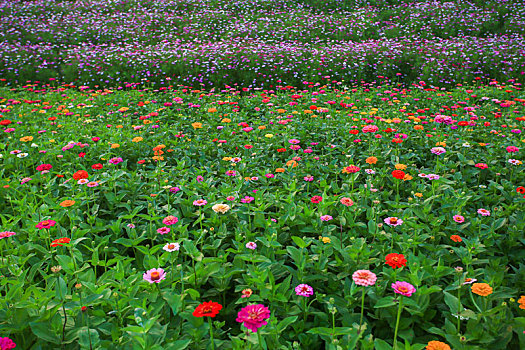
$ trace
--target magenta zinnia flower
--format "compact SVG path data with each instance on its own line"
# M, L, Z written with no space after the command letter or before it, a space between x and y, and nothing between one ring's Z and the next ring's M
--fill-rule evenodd
M171 230L170 228L166 227L162 227L158 229L157 228L157 233L162 234L166 234L170 232Z
M169 216L168 216L163 219L163 223L166 225L173 225L177 223L179 221L177 217L171 215Z
M352 278L356 285L367 286L371 286L375 284L377 279L377 275L372 272L368 270L358 270L353 273Z
M299 284L295 289L296 295L305 296L303 297L308 297L312 296L314 292L312 287L306 284Z
M242 323L245 327L249 329L253 332L257 332L258 328L262 327L262 326L267 324L266 320L270 317L270 310L262 304L256 304L254 305L248 305L239 311L236 321Z
M458 223L463 223L465 220L463 216L459 215L454 215L453 218L454 221Z
M149 282L150 283L158 283L162 280L165 279L166 275L165 271L161 268L155 269L156 268L148 270L145 274L144 272L143 277L144 280Z
M57 223L53 220L44 220L46 221L39 222L35 227L39 229L48 229L54 226Z
M392 283L391 287L393 288L395 293L401 294L401 295L410 297L412 294L416 292L416 290L414 286L407 282L398 281L394 283Z
M3 350L10 350L15 348L16 346L16 344L8 337L0 337L0 349Z
M329 221L333 219L333 217L329 215L324 215L320 217L321 221Z
M481 208L477 210L477 213L483 216L490 216L490 211L487 210L483 208Z

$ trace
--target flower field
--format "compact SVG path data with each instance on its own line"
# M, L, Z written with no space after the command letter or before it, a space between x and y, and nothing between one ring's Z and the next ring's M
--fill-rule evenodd
M10 1L0 3L0 77L11 83L50 79L88 85L114 86L146 80L159 87L174 83L194 86L199 89L236 83L244 87L269 87L279 85L300 86L303 81L321 82L326 74L339 81L375 81L379 74L397 82L411 83L423 80L428 83L451 86L458 82L470 81L475 78L516 79L523 83L525 71L525 0L417 1L410 3L398 0L255 0L159 0L151 1L127 0L45 1Z
M388 84L349 86L327 79L325 84L313 84L300 89L282 86L274 90L224 88L211 91L172 86L156 90L135 85L114 90L33 82L17 88L0 90L2 138L0 155L1 285L0 331L22 349L94 348L133 349L258 349L393 349L520 349L525 343L524 193L525 175L523 162L525 102L519 85L477 82L449 90L417 84L405 89Z
M215 0L9 1L0 3L0 349L211 349L525 350L525 100L524 1L464 1L332 0Z

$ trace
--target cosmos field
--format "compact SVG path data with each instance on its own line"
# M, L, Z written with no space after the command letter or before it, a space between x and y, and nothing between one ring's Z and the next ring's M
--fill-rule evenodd
M517 2L387 2L327 1L322 10L317 1L194 2L190 1L114 2L5 2L1 4L0 71L0 349L478 349L520 349L525 347L525 236L525 178L523 151L525 144L525 110L522 6Z

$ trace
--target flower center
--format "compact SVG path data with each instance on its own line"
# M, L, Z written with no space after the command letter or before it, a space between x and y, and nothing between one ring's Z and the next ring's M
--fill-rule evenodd
M156 271L155 271L151 273L151 279L154 280L158 280L160 277L160 273Z
M390 221L390 223L394 224L397 223L398 219L396 218L391 218Z
M169 244L168 247L170 249L174 249L175 247L175 245L173 244Z
M403 292L404 293L408 292L408 288L403 286L399 286L401 287L398 287L399 291Z
M212 308L211 306L207 306L202 308L202 313L205 314L210 313L212 312Z

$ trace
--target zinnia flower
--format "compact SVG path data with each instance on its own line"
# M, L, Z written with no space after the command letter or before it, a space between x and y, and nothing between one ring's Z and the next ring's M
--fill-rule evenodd
M8 337L0 337L0 349L3 350L10 350L15 348L16 346L16 344Z
M216 213L220 213L224 214L230 210L230 206L226 204L214 204L216 205L212 206L212 210Z
M351 174L356 173L361 169L357 166L351 165L344 168L343 167L342 173L346 173Z
M253 332L257 332L258 328L262 327L262 326L267 324L266 320L270 317L270 310L262 304L256 304L254 305L249 305L245 307L239 311L237 316L236 321L242 323L245 327L249 329Z
M60 238L53 241L52 240L51 247L62 246L64 245L62 244L66 244L70 243L71 239L66 237L62 238Z
M48 229L52 227L56 224L56 221L52 220L44 220L46 221L39 222L35 227L39 229Z
M295 289L296 295L305 296L303 297L308 297L312 296L314 292L312 287L306 284L299 284Z
M253 293L254 292L250 289L243 289L242 292L241 298L246 298L250 297Z
M394 282L396 283L392 283L391 287L393 288L395 293L400 294L404 296L410 297L412 294L416 292L416 290L414 286L407 282L399 281Z
M477 213L483 216L490 216L490 211L487 210L483 208L481 208L477 210Z
M198 317L215 317L219 312L222 308L221 304L215 302L209 301L210 302L205 302L200 304L193 312L193 316Z
M465 220L463 216L459 215L454 215L453 218L454 221L458 223L463 223Z
M0 232L0 239L6 238L16 235L16 233L11 231L2 231L4 232Z
M350 198L344 197L340 199L340 203L348 207L352 206L354 203Z
M311 198L311 202L316 204L321 202L323 198L320 196L314 196Z
M395 269L398 268L402 268L400 267L406 266L407 261L404 256L403 254L391 253L385 257L386 264L390 266Z
M483 296L487 296L493 293L493 289L491 288L489 284L483 283L473 283L471 287L472 292L478 295Z
M255 250L257 248L257 244L254 242L249 242L246 244L246 248L253 250Z
M81 170L79 170L73 174L73 178L74 180L87 179L89 175L88 175L87 171Z
M162 234L166 234L170 232L171 230L170 228L166 227L162 227L158 229L157 228L157 233Z
M384 222L390 226L398 226L402 224L403 222L404 221L396 217L389 217L385 219L384 218Z
M148 282L151 283L158 283L166 278L166 274L164 270L161 268L154 268L147 271L143 274L143 279Z
M368 270L358 270L353 273L352 278L356 285L365 286L371 286L375 284L377 279L377 275L372 272Z
M179 221L177 217L170 215L166 217L165 217L162 222L166 225L173 225L177 223Z
M405 177L406 173L401 170L396 170L392 171L392 176L396 179L402 180Z
M328 221L333 219L333 217L329 215L324 215L319 218L323 221Z
M462 242L462 238L458 235L451 235L450 238L452 241L457 242Z
M163 251L164 250L168 252L178 251L180 248L180 244L178 243L168 243L163 247Z
M198 206L203 206L207 204L207 201L203 199L198 199L193 202L193 205Z
M428 350L451 350L450 346L443 342L437 341L429 341L425 349Z

